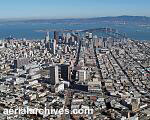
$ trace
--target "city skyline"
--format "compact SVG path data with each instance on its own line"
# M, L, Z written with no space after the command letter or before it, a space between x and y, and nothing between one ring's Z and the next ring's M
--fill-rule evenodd
M1 0L0 5L0 99L0 120L28 120L32 119L37 120L150 120L150 33L150 0L21 0Z
M95 17L114 16L128 15L135 16L150 16L149 12L150 10L149 6L150 2L150 1L146 0L141 1L133 0L132 1L126 0L122 1L118 0L85 0L87 1L83 0L82 1L78 0L75 1L71 0L60 0L62 1L54 0L47 0L43 1L39 0L31 0L33 1L25 0L27 1L13 0L12 2L7 0L2 0L0 6L1 9L0 14L0 19L9 19L14 18L12 19L24 18L22 19L29 18L48 18L53 19L72 18L88 18Z

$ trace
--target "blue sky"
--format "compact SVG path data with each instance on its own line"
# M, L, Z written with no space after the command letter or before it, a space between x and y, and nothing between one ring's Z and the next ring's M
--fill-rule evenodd
M0 18L83 18L92 17L111 16L128 15L141 16L150 16L150 9L149 4L150 6L150 0L0 0Z

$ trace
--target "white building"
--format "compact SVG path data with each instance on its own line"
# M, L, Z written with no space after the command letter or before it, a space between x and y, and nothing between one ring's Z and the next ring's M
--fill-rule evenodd
M86 70L78 70L78 75L79 81L85 81L87 79L87 75Z

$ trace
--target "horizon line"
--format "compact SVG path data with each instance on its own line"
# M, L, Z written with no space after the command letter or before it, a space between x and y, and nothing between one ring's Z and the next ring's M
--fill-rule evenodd
M56 18L52 17L54 18L45 17L39 18L41 17L26 17L18 18L20 17L16 18L15 17L13 18L0 18L0 22L2 20L13 20L11 21L18 20L40 20L38 19L42 20L46 20L44 19L51 20L57 20L70 19L85 19L96 18L109 17L119 17L123 16L136 17L150 17L150 16L146 16L142 15L144 16L140 15L139 16L137 15L121 15L117 16L97 16L93 17L95 16L91 17L68 17Z

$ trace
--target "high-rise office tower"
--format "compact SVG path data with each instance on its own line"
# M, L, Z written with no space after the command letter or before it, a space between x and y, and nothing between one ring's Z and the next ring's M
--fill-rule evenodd
M60 66L59 64L60 75L61 73L61 78L65 81L69 81L70 79L70 66L66 64L61 64Z
M98 38L99 43L99 47L103 47L103 37L99 37L101 38Z
M114 45L114 39L111 37L110 36L107 40L107 47L110 48Z
M96 46L97 49L99 46L99 41L97 36L95 36L97 35L93 36L94 46Z
M86 31L85 36L87 39L92 39L93 35L92 33L88 32L87 33Z
M55 85L59 83L59 77L58 66L50 66L49 71L50 69L50 84Z
M64 32L62 35L62 42L65 43L66 39L66 34Z
M50 43L49 47L50 45L50 49L53 55L54 54L56 53L56 48L57 46L55 38L54 40L51 40Z
M53 52L54 55L56 52L57 41L54 39L52 52Z
M50 42L50 39L49 32L47 32L45 37L44 44L45 44L45 48L50 49L50 44L49 46Z
M56 40L56 44L58 44L59 40L59 35L58 31L54 31L54 39Z
M45 39L45 43L48 43L50 39L49 32L47 32L46 35Z
M89 33L89 39L92 39L93 35L92 33Z
M103 38L103 47L106 48L107 46L107 38Z
M66 39L65 43L69 43L70 37L71 39L71 34L69 33L66 34Z

